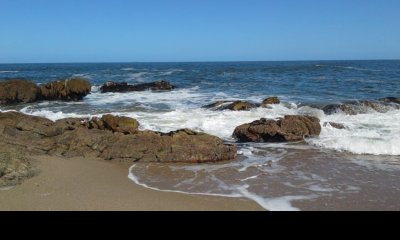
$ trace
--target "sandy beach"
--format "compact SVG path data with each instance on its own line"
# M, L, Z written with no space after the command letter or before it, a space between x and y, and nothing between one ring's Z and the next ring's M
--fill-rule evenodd
M201 211L226 210L264 210L254 202L244 199L186 195L184 194L160 192L146 189L133 183L127 176L129 165L92 158L62 158L46 156L38 156L34 158L40 171L39 175L27 180L21 185L9 190L0 190L0 211L23 211L27 210L40 211L60 211L69 210L86 211L90 210L97 211L107 210L114 211L124 210L141 211L164 211L169 210L184 211L188 210Z

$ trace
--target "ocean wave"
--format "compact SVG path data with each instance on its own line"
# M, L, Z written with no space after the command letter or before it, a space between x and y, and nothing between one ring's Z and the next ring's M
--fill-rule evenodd
M370 69L362 68L347 66L334 66L337 68L347 69L350 70L365 71L370 71L377 72L382 70Z
M61 108L57 104L52 110L52 105L38 105L34 108L28 107L20 110L25 113L46 117L55 120L68 117L91 117L87 110L91 108L100 109L104 112L136 118L141 124L142 129L167 132L183 128L188 128L214 135L229 141L234 141L232 134L237 126L263 118L277 119L289 115L308 115L317 117L321 120L322 132L319 137L307 139L308 144L321 148L356 154L383 155L389 155L396 156L400 155L400 146L396 143L400 142L400 111L390 107L383 112L378 112L373 109L363 110L363 114L349 115L339 112L327 115L320 109L308 106L300 106L293 103L289 105L284 103L265 108L256 108L249 111L214 111L200 108L202 104L221 98L216 94L208 94L200 93L197 88L181 89L175 91L158 93L154 92L114 93L101 94L95 86L95 92L85 98L85 102L82 107L74 103ZM330 122L343 124L346 129L337 129L330 126ZM255 97L250 99L259 102Z
M400 146L398 143L400 140L400 110L393 110L385 113L372 112L364 114L355 115L337 114L322 117L322 122L337 122L345 125L347 129L337 129L328 125L323 127L321 135L317 138L307 140L309 143L319 147L339 151L343 151L358 154L383 155L389 155L396 156L400 155Z
M17 73L21 71L19 71L0 71L0 73Z

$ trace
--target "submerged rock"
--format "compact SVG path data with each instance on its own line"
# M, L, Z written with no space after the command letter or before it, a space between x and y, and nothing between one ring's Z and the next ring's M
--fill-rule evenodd
M41 99L46 100L52 100L73 101L80 101L91 92L91 85L89 81L85 79L79 78L72 78L64 80L51 82L40 87Z
M254 108L259 107L257 105L249 102L241 101L219 101L210 104L202 107L205 108L217 111L231 110L232 111L248 111Z
M264 107L268 106L269 105L280 104L281 102L278 97L270 97L266 99L262 102L261 106Z
M390 105L390 104L384 102L368 101L360 101L358 102L353 102L341 104L331 104L326 106L321 110L323 110L325 114L330 115L337 113L342 113L350 115L353 115L369 113L372 111L375 111L380 113L384 113L394 109L399 109L399 106Z
M203 106L202 108L214 110L218 110L218 108L220 108L222 106L232 102L233 101L219 101Z
M135 85L129 85L128 83L124 83L108 82L101 87L100 89L102 93L115 92L121 92L119 93L138 91L145 91L149 90L154 91L170 91L176 88L168 82L164 81L156 81L158 82L147 83Z
M346 128L343 124L332 122L326 122L325 124L324 122L324 127L327 127L328 125L334 128L339 129L346 129Z
M232 136L236 138L241 142L278 142L297 141L302 140L306 137L313 136L318 136L321 132L321 128L320 121L318 118L307 116L286 116L282 119L277 120L267 119L263 119L255 121L251 123L242 125L236 128Z
M2 112L0 116L0 143L23 147L31 152L58 155L70 157L91 155L109 160L114 159L126 159L133 162L185 162L190 163L213 162L235 159L237 150L234 145L225 144L220 138L186 129L168 133L163 133L151 131L138 131L138 123L135 119L106 115L101 118L87 119L64 119L54 122L44 118L31 116L16 112Z
M22 79L13 79L15 80L0 81L0 104L8 104L27 103L36 102L40 94L40 91L36 84L30 81Z
M400 104L400 98L391 97L387 97L385 98L379 99L379 101L382 101L388 103L393 103Z
M257 107L258 106L252 103L241 101L236 101L226 106L224 106L220 109L218 110L224 110L241 111L248 111L252 109Z

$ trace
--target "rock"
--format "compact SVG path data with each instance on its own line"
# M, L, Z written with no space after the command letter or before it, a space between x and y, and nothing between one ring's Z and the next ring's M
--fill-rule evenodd
M207 134L195 132L187 129L177 131L166 134L149 131L145 131L132 135L128 135L121 137L101 154L101 157L108 159L131 159L136 162L181 162L192 163L215 162L229 160L236 158L237 148L233 145L228 145L218 138Z
M253 108L255 108L258 106L252 103L241 101L236 101L228 105L218 108L218 110L223 110L240 111L248 111Z
M11 146L0 145L0 188L12 187L20 183L26 179L32 177L37 173L36 169L32 166L31 159L29 158L22 152L17 149L10 147Z
M346 128L343 124L332 122L326 122L325 124L324 122L324 127L327 127L329 125L334 128L339 129L346 129Z
M325 114L330 115L337 113L343 112L344 113L351 115L356 115L357 113L353 108L351 105L347 104L331 104L326 106L321 110L323 110Z
M96 121L96 125L97 124L99 129L105 128L110 130L114 132L119 132L125 134L133 134L137 132L138 130L139 124L137 120L132 118L125 117L121 117L110 115L105 115L100 119L104 122L99 124L99 121Z
M254 108L259 107L259 105L252 103L244 101L218 101L205 106L201 107L204 108L216 111L222 111L226 110L237 111L249 111L249 110Z
M321 132L321 127L319 119L314 117L306 116L286 116L282 119L276 120L267 119L263 119L255 121L251 123L242 125L236 128L233 134L233 136L239 140L239 142L278 142L297 141L302 140L306 137L313 136L318 136Z
M201 108L216 110L221 107L221 106L232 102L230 101L218 101L204 106Z
M41 153L66 157L87 156L101 157L108 160L115 159L124 159L134 162L185 162L189 163L214 162L235 159L237 150L235 146L227 144L217 137L187 129L166 133L162 133L151 131L138 131L138 124L136 120L124 117L118 117L107 115L101 118L87 119L64 119L54 122L44 118L31 116L16 112L0 112L0 144L23 147L30 153Z
M38 100L40 91L36 84L30 81L21 79L13 79L15 80L0 81L0 104L7 104L26 103L30 103Z
M341 104L331 104L326 106L321 110L323 110L325 114L330 115L337 113L344 113L349 115L353 115L369 113L372 111L381 112L379 113L384 113L394 109L398 109L400 107L398 107L385 103L373 101L361 101L357 102L353 102Z
M52 100L73 101L80 101L91 92L91 85L89 81L85 79L78 78L65 79L67 80L57 81L51 82L40 87L41 97L42 100Z
M175 89L175 86L171 85L169 82L163 81L156 81L158 82L147 83L135 85L129 85L128 83L124 83L108 82L101 87L100 89L102 93L115 92L121 92L119 93L138 91L144 91L148 90L155 91L169 91Z
M388 103L393 103L400 104L400 98L391 97L387 97L385 98L379 99L379 101L382 101Z
M262 102L261 106L264 107L268 106L269 105L280 104L281 102L278 97L270 97L266 99Z

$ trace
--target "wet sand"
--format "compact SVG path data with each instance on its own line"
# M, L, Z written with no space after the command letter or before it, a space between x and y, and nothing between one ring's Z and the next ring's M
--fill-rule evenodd
M259 205L247 199L229 198L192 195L154 191L135 185L127 176L130 165L89 158L75 158L69 159L46 156L33 157L40 171L39 175L26 181L21 185L9 190L0 190L0 210L23 211L27 210L40 211L58 211L71 210L86 211L90 210L97 211L105 210L114 211L124 210L145 211L164 211L173 210L179 211L192 210L196 211L235 210L264 210Z

